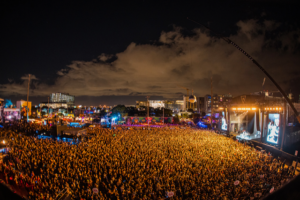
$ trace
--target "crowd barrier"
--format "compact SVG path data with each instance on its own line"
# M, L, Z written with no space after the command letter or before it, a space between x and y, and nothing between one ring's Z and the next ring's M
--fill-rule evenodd
M255 147L259 147L266 151L266 152L270 152L273 156L274 157L279 157L284 160L286 160L286 164L291 165L293 161L300 162L300 158L296 156L285 152L280 150L277 148L273 146L263 143L257 142L259 141L252 140L251 142L253 143Z

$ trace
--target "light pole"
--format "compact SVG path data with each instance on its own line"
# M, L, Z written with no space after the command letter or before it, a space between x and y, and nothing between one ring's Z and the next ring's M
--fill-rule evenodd
M164 125L164 106L163 108L163 127Z
M27 123L29 120L28 114L29 110L28 105L29 98L29 94L30 80L30 76L32 75L29 74L28 82L28 86L27 97L27 111L26 109L27 117Z
M49 122L49 117L50 113L49 100L49 96L48 99L48 110L47 121L47 125Z
M213 102L214 104L213 99L213 81L211 76L211 129L213 129L213 118L212 120L213 116Z
M145 97L147 98L147 116L148 128L149 130L149 100L150 96Z

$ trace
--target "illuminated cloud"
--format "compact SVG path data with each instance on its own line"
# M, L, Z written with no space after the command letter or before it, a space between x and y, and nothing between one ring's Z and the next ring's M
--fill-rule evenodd
M50 85L38 80L33 74L32 92L33 96L39 96L48 95L52 92L66 92L78 96L84 95L91 96L114 95L160 95L168 98L177 97L187 92L178 86L187 87L200 97L210 92L210 77L213 77L214 93L230 93L234 94L247 93L261 90L264 75L255 65L236 49L220 39L208 35L206 31L195 29L193 36L186 36L182 34L181 28L175 27L173 31L160 33L159 45L145 44L140 45L133 42L122 52L112 55L102 54L96 59L89 61L74 61L64 68L58 71L55 84ZM289 89L290 85L289 80L298 80L300 72L299 66L300 61L299 48L299 30L284 32L276 31L281 24L271 21L248 20L237 22L238 31L229 37L257 60L278 82L285 89ZM22 84L12 81L6 84L0 85L0 91L6 95L21 94L26 94L27 81L24 80L27 75L21 78L24 82ZM264 88L275 89L268 79ZM276 37L268 37L272 31L277 33Z

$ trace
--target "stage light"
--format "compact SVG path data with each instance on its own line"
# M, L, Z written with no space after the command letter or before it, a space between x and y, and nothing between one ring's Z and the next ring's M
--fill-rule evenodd
M236 110L236 108L232 108L232 110Z
M281 108L278 109L281 110Z
M3 144L5 144L5 141L3 139Z
M252 108L252 110L256 110L256 108Z
M238 108L238 110L242 110L242 108Z
M276 110L278 110L278 107L276 107Z

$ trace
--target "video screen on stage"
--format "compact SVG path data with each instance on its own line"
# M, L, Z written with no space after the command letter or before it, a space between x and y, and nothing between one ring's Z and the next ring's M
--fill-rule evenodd
M222 120L221 129L226 131L227 129L227 125L226 121L225 114L226 113L222 112Z
M279 135L280 125L280 114L272 113L273 114L269 114L268 130L267 135L267 141L274 144L278 144Z

